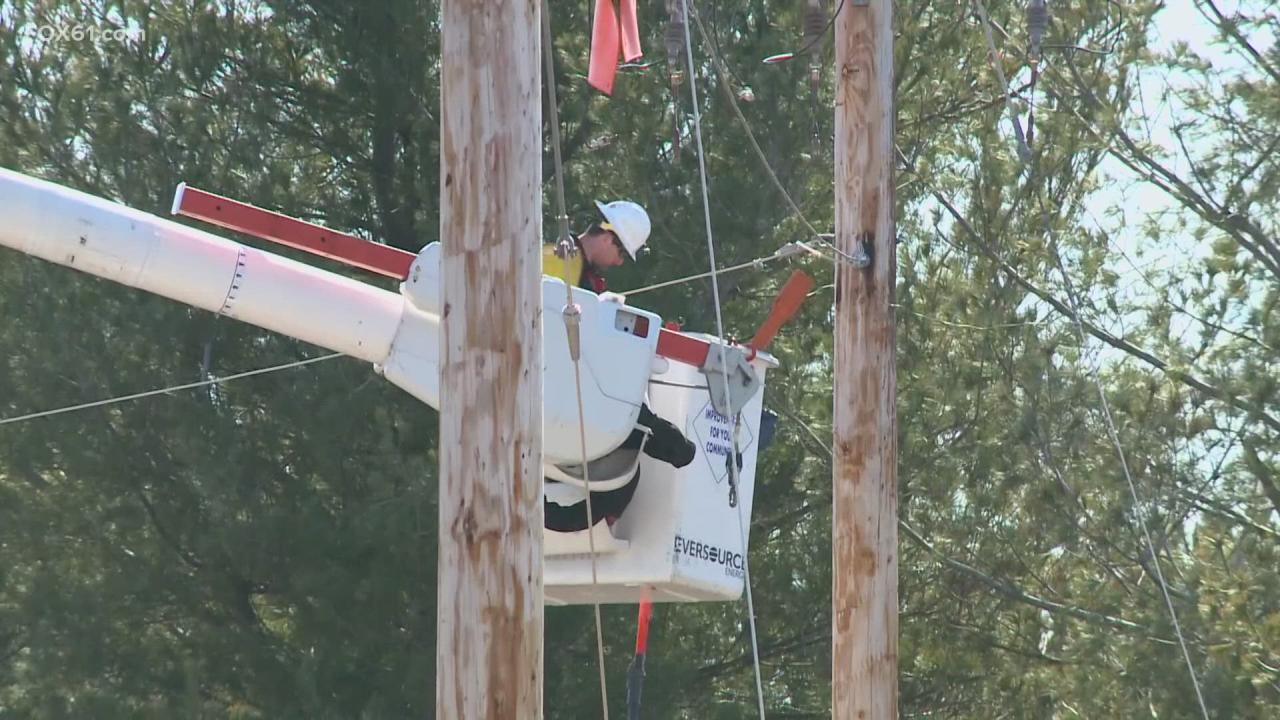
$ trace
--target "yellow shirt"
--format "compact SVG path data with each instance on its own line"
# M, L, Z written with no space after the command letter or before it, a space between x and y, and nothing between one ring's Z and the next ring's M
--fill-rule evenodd
M556 255L554 244L543 245L543 263L542 270L543 274L563 280L571 286L579 286L583 275L583 257L581 251L566 260Z

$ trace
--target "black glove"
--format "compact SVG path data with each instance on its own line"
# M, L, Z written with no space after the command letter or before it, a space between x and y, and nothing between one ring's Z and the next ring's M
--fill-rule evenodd
M651 430L651 437L644 446L645 453L654 458L670 464L678 468L688 465L696 455L696 445L685 437L676 425L655 415L646 405L642 404L637 423Z

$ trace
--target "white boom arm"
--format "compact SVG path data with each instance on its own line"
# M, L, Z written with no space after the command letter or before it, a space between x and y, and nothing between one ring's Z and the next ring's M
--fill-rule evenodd
M439 408L439 245L425 247L398 294L58 185L0 168L0 244L33 256L242 321L376 364L387 378L431 406ZM587 458L594 459L617 447L632 430L652 369L661 321L655 314L606 302L575 288L574 300L582 309L583 392L586 418ZM578 463L581 458L576 397L564 328L559 316L566 295L562 282L546 277L543 284L544 342L544 453L547 464Z
M402 301L396 294L102 199L0 168L0 244L33 256L245 322L374 363L386 358L400 321Z

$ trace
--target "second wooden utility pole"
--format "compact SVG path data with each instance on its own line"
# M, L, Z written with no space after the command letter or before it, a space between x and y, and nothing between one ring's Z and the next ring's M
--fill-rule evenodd
M439 540L436 717L457 720L537 719L542 717L543 649L541 261L541 201L540 2L536 0L444 0L442 10L440 231L442 259Z
M896 268L893 167L894 140L892 0L851 0L836 19L835 216L836 247L842 257L837 262L834 372L833 555L833 718L840 720L893 720L897 718L898 614L897 575L897 441L894 295Z

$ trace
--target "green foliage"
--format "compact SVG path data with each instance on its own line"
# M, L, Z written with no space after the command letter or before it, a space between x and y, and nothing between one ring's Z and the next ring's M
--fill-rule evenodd
M1274 10L1255 2L1225 20L1202 8L1243 64L1229 71L1188 47L1157 47L1158 3L1057 2L1034 86L1021 4L988 3L1033 160L1021 164L980 24L953 3L897 4L898 280L901 715L938 718L1200 717L1093 379L1101 379L1212 718L1268 718L1280 711L1280 579L1280 426L1280 254L1277 250L1280 114ZM167 396L0 427L0 717L432 717L435 691L436 416L354 362L339 360ZM0 163L162 214L180 180L413 250L434 238L438 214L439 5L429 0L230 2L18 2L0 3ZM313 357L315 348L2 251L0 276L0 418ZM818 277L818 289L772 349L784 366L770 377L765 403L783 419L759 472L750 561L770 717L830 716L831 264L812 257L791 262ZM828 231L833 218L831 73L812 96L805 60L766 66L760 59L799 45L802 2L698 3L731 80L724 88L701 41L694 50L718 263L740 264L807 235L759 164L728 99L737 97L766 157L809 221ZM701 271L708 263L688 84L673 99L663 59L664 2L645 0L640 20L651 69L622 73L612 100L586 88L588 4L552 3L569 210L580 228L596 198L631 197L651 209L654 256L610 279L618 291ZM756 713L744 606L734 603L656 608L645 694L646 718L743 718ZM547 609L546 716L588 718L599 712L592 617L584 608ZM776 266L720 278L727 334L749 336L791 268ZM711 283L698 281L636 296L634 302L705 332L715 329ZM620 714L635 608L604 608L612 711ZM44 40L41 26L127 29L125 40ZM1147 135L1153 79L1168 104L1168 133ZM1089 342L1078 339L1058 258L1078 290ZM555 228L548 147L545 228Z

